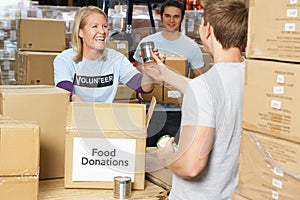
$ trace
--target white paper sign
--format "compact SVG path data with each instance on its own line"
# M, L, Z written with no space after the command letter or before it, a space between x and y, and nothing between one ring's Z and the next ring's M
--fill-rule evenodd
M72 181L113 181L114 176L129 176L134 181L135 164L136 146L136 139L120 139L98 138L86 138L74 137L73 140L73 162L72 177Z

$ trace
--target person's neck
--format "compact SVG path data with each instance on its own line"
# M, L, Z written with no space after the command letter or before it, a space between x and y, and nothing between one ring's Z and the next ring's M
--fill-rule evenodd
M178 31L174 31L164 30L162 31L162 35L165 39L170 40L177 40L181 35L182 34Z
M239 48L230 48L226 50L222 49L220 49L214 50L213 57L214 63L226 62L230 62L235 63L243 62L244 60L243 56L242 56Z
M99 51L86 51L88 52L83 52L83 57L84 57L89 60L95 60L99 58L99 57L102 53Z

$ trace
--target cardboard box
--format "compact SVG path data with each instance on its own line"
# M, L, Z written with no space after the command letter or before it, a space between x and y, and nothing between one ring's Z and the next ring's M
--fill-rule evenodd
M10 120L5 120L0 120L0 136L1 140L0 149L0 176L39 176L40 147L40 129L38 125L34 122L30 122Z
M51 86L39 85L20 86L16 85L14 86L0 86L0 113L4 116L9 116L17 120L36 121L40 128L40 179L64 177L64 157L65 139L66 117L70 94L65 90Z
M300 16L296 12L300 9L300 5L295 1L279 1L274 4L274 1L270 0L250 0L249 5L248 37L246 52L247 58L255 58L272 59L286 61L300 62L300 40L299 36L300 32Z
M38 189L39 182L38 177L27 176L23 176L21 177L0 177L0 194L1 200L16 200L20 199L25 200L37 200L38 198Z
M154 87L153 91L151 93L145 94L141 94L142 97L144 102L150 102L153 96L154 97L155 97L158 103L159 102L163 102L163 84L155 84Z
M33 51L41 51L60 52L66 48L66 24L64 20L44 18L21 18L18 20L17 39L18 50Z
M182 103L183 94L177 89L170 85L166 84L164 84L164 88L163 91L164 95L163 99L164 103L178 104Z
M240 153L240 166L238 190L240 194L253 199L267 200L274 199L299 199L300 193L300 177L299 179L300 170L299 166L300 162L300 144L271 136L244 130L243 129Z
M232 200L250 200L250 199L243 196L237 192L233 192L232 195Z
M107 48L110 48L115 50L123 54L128 58L129 58L129 53L128 55L129 50L128 49L128 41L126 40L111 40L107 42Z
M144 189L145 185L145 160L147 129L156 102L154 98L151 104L146 117L146 108L145 104L121 104L114 103L110 104L100 103L70 103L67 122L65 164L65 188L104 188L113 189L113 178L116 176L130 176L133 183L133 189Z
M251 60L247 59L246 64L245 81L243 107L243 119L242 124L243 128L256 131L291 140L300 142L300 123L299 125L300 117L300 108L298 105L300 100L300 96L299 92L300 88L300 64L287 63L283 62L277 62L257 60Z
M42 52L22 51L18 51L17 49L16 54L16 63L17 61L16 78L17 84L22 85L54 85L54 74L53 61L55 58L59 53L53 52Z
M136 92L127 86L122 84L119 84L118 87L117 92L115 96L115 99L113 100L123 100L136 99Z
M169 67L176 72L184 76L187 76L188 72L187 67L187 58L185 56L179 55L166 55L165 65Z

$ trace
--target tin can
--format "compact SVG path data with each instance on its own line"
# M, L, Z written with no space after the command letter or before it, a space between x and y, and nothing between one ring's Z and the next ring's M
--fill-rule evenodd
M163 136L159 138L156 144L158 148L162 148L162 147L166 146L166 144L169 140L171 137L170 135L163 135ZM178 146L177 145L174 141L173 144L172 142L174 151L177 151Z
M148 42L144 42L140 44L141 51L143 55L142 56L143 62L146 63L144 62L149 62L154 61L153 56L152 58L152 54L154 47L154 42L150 41L146 41Z
M128 199L131 195L132 187L131 178L126 176L117 176L115 177L114 178L113 196L113 197L117 199Z

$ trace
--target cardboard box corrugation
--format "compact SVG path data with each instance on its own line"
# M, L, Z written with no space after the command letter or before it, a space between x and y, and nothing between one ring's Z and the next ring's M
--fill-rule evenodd
M238 190L239 193L244 196L253 199L267 200L272 199L299 199L300 193L299 189L300 187L300 171L299 167L300 161L300 144L264 134L243 129L240 154L240 166Z

